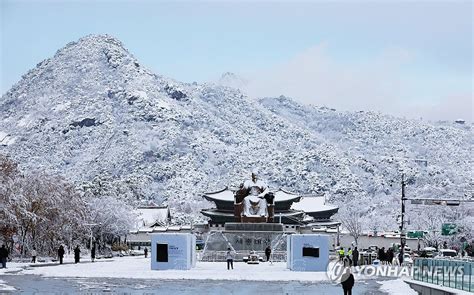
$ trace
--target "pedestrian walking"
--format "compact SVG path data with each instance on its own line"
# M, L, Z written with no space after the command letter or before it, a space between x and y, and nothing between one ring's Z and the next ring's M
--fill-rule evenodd
M9 255L9 251L8 250L5 246L4 243L0 249L0 261L2 265L2 268L6 268L7 259Z
M352 256L353 266L358 266L359 252L357 248L358 247L355 247L353 253L352 251Z
M79 263L80 261L80 251L81 253L79 246L77 245L74 250L74 255L75 263Z
M145 258L147 258L148 254L148 248L146 247L145 246L144 253Z
M63 259L65 252L63 245L60 245L59 249L58 247L58 256L60 264L63 264Z
M341 280L341 284L343 289L344 295L351 295L352 293L352 289L354 285L355 282L354 277L350 270L350 268L346 268L345 273L342 275Z
M270 260L271 250L270 246L267 246L265 250L266 260L268 262Z
M233 250L232 252L231 248L228 248L228 250L226 254L227 266L228 271L229 269L233 269L233 265L234 255Z
M93 262L95 261L96 253L96 245L94 241L91 251L91 261Z
M32 261L30 262L35 263L36 263L36 259L37 255L36 249L34 246L33 249L31 251Z

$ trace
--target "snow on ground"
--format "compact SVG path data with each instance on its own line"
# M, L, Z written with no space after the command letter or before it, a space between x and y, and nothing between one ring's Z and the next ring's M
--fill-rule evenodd
M13 274L22 271L25 266L27 266L27 264L23 263L13 263L9 262L8 264L7 262L7 268L0 268L0 275L9 274Z
M126 278L149 279L168 279L172 280L179 279L222 280L278 281L306 281L310 282L321 281L329 282L325 272L293 272L286 268L286 263L262 263L258 265L251 265L241 262L234 262L234 270L227 270L225 262L197 262L196 267L189 270L161 270L159 271L150 269L150 260L143 257L124 257L108 260L103 260L92 263L84 263L28 268L21 273L26 274L41 275L51 277L82 277L86 278L95 277Z
M414 290L410 288L408 284L404 282L401 278L394 280L380 281L377 283L381 284L380 290L388 293L392 295L417 295L418 293Z
M17 290L13 287L6 284L5 284L6 282L2 280L0 280L0 291L13 291Z
M276 262L272 264L264 262L257 265L251 265L241 262L234 262L234 270L227 270L226 262L197 262L195 267L190 270L151 270L150 265L150 258L138 257L134 257L116 257L112 259L102 259L92 263L87 259L82 259L80 264L73 264L68 259L67 264L59 265L56 263L48 263L44 264L38 263L33 267L27 263L9 263L6 270L0 269L0 274L13 274L17 273L24 274L42 275L48 277L76 277L89 278L98 277L121 278L154 279L169 279L226 280L269 281L291 281L314 282L321 282L332 283L325 272L299 272L287 270L285 262ZM380 277L367 275L358 271L357 269L352 269L355 275L357 280L379 279Z
M257 265L251 265L241 262L234 262L234 270L227 270L226 262L197 262L196 266L190 270L150 270L150 259L142 257L116 257L112 259L100 259L93 263L86 259L77 264L70 263L61 265L54 263L37 263L34 268L28 263L9 263L7 269L0 269L0 275L39 275L52 278L80 278L86 280L96 278L117 278L164 280L199 280L222 281L252 281L263 282L267 281L284 282L320 283L326 285L333 284L328 278L325 272L298 272L287 270L285 262L269 263L261 263ZM367 284L368 280L376 280L380 286L380 290L395 295L417 295L401 278L384 280L380 277L367 277L356 273L356 284ZM0 279L0 291L14 290L4 282Z

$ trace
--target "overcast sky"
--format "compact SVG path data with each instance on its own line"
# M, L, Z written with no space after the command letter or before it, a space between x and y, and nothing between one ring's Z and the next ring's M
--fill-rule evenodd
M289 96L301 102L332 107L341 110L375 110L394 115L434 120L463 118L472 121L473 67L472 53L473 49L473 5L471 1L346 1L266 2L234 1L214 2L88 1L13 1L1 0L1 92L5 93L25 73L43 59L50 57L65 44L91 33L108 33L120 39L131 52L154 72L187 82L217 81L222 73L231 71L246 79L245 91L253 96Z

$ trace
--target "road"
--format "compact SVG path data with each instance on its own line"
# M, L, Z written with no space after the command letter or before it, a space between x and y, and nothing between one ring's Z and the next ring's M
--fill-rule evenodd
M66 294L82 293L141 294L187 294L191 295L202 294L257 294L262 295L269 294L273 295L278 294L343 294L340 286L327 283L289 282L271 282L207 280L154 280L107 278L50 278L34 275L2 275L0 279L10 286L14 287L18 291L0 291L0 294ZM386 294L380 291L378 283L374 280L358 281L353 291L354 295L363 294L367 295Z

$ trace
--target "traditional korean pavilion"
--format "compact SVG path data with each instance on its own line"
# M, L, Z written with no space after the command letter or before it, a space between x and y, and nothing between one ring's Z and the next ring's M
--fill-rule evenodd
M307 224L331 221L331 216L338 212L338 207L331 205L325 204L325 198L321 196L303 196L280 189L274 193L274 199L271 217L267 222L272 223L295 224ZM201 210L202 214L210 218L209 224L223 224L233 222L241 222L240 216L236 212L236 206L238 206L235 201L235 191L227 188L219 191L204 194L203 198L215 204L215 208Z

